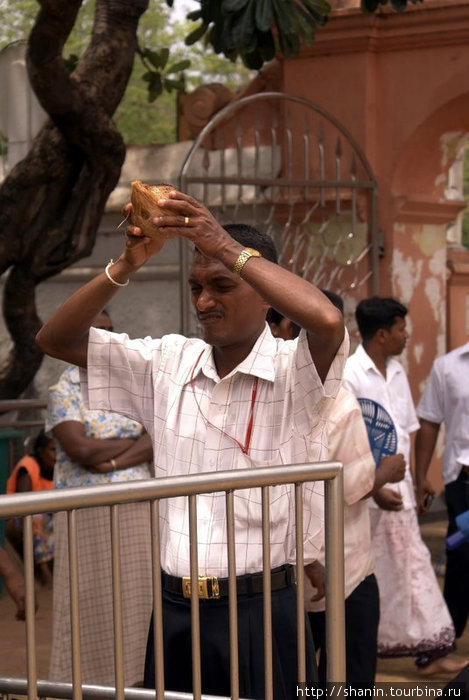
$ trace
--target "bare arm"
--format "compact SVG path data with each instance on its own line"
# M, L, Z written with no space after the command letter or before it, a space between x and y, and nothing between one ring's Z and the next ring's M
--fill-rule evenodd
M298 276L262 258L250 258L243 269L243 279L255 289L267 302L288 318L307 330L311 354L320 377L323 381L344 337L345 329L341 313L316 287ZM94 319L118 290L103 273L75 293L54 315L43 327L37 335L37 341L42 350L52 356L85 367L88 331ZM160 201L160 206L172 214L154 218L153 223L166 237L181 236L191 240L204 255L220 260L231 272L244 247L230 236L203 205L183 193L175 192L169 199ZM128 226L126 233L127 237L125 250L111 268L113 279L122 284L152 256L159 252L164 243L142 236L139 228ZM132 213L129 206L126 211Z
M392 490L384 487L374 493L373 498L379 507L384 510L390 510L395 511L402 510L403 504L402 497L398 494Z
M371 495L373 496L387 483L397 483L403 479L405 475L405 469L406 465L403 455L400 453L395 455L384 457L380 462L379 467L376 471L374 486Z
M108 460L94 465L93 470L100 473L107 473L113 471L127 468L151 461L153 453L151 439L146 431L139 439L135 440L131 446L125 451L118 455L112 462Z
M88 465L92 466L116 458L134 445L135 440L128 438L117 438L103 439L86 437L84 426L78 421L64 421L54 427L53 432L54 436L60 444L63 449L71 460L85 467Z
M54 314L42 327L36 337L37 344L48 355L82 367L86 367L87 357L88 334L94 320L106 306L120 288L112 283L104 272L74 293ZM140 233L139 229L128 227L126 234L126 247L117 262L111 266L110 274L114 280L122 285L152 256L158 253L164 243L132 233Z
M32 490L32 485L31 478L29 474L25 468L21 468L17 479L17 483L16 490L18 493L23 492L28 492Z
M427 494L435 495L435 491L427 478L427 474L436 443L440 427L440 424L436 423L420 418L420 429L417 431L415 443L415 468L417 509L419 515L427 511L424 502Z
M310 351L319 375L323 381L344 337L345 329L342 314L322 293L319 289L297 275L263 258L250 258L242 269L242 278L257 291L262 298L286 317L298 324L308 332ZM156 217L153 222L169 235L177 235L185 237L192 241L202 253L208 257L220 260L227 268L231 272L244 247L229 235L206 208L192 198L181 193L174 193L171 198L160 203L165 209L174 212L174 216ZM184 217L188 217L188 226L184 225Z
M17 606L16 619L21 620L25 620L25 585L23 576L16 568L4 548L0 546L0 574L3 579L6 589Z

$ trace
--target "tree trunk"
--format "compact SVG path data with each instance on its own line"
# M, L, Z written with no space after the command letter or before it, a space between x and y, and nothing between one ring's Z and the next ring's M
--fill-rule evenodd
M136 32L140 18L147 8L149 0L96 0L95 19L90 44L73 73L69 74L62 60L63 46L75 22L82 0L39 0L40 10L28 41L28 69L31 83L40 102L50 118L36 138L28 155L14 167L0 188L0 275L9 270L4 290L3 313L13 344L11 352L0 364L0 399L15 399L28 387L40 366L43 355L33 340L41 325L36 308L35 289L37 284L58 273L77 261L91 254L106 201L117 183L125 156L125 145L111 118L124 94L131 72L137 44Z

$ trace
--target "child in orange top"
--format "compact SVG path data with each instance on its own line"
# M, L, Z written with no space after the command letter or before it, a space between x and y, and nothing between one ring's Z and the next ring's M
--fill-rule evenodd
M55 440L41 431L36 438L33 448L33 454L23 456L16 465L7 481L7 493L47 490L53 487L53 474L56 457L56 451ZM49 512L33 516L33 523L34 557L42 583L48 586L52 586L52 573L51 569L54 557L53 516ZM10 536L22 538L22 519L18 518L9 522L7 531Z

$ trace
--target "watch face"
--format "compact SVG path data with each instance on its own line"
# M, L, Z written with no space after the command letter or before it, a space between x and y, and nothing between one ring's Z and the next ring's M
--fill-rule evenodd
M246 248L245 250L251 254L253 256L259 257L262 255L256 249L250 248Z

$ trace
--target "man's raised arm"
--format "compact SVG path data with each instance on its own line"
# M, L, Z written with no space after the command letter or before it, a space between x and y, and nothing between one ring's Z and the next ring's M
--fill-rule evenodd
M317 287L295 274L263 258L251 257L242 268L242 277L268 304L308 331L310 351L320 378L324 381L333 360L344 338L345 329L342 314ZM127 240L125 251L111 267L73 295L42 328L37 337L38 344L46 353L81 366L86 366L86 352L88 332L93 320L109 301L119 287L126 284L132 273L160 250L164 241L143 237L140 229L130 226L126 230ZM180 236L191 240L200 252L210 258L219 259L232 273L243 248L216 220L206 207L188 195L176 191L158 203L166 214L153 218L153 224L165 238Z
M126 247L117 261L108 264L103 272L74 293L55 313L44 325L36 337L37 344L48 355L82 367L86 367L87 355L88 334L94 320L109 302L120 288L127 286L132 274L161 249L164 241L143 237L139 229L129 225L126 231Z
M242 268L242 279L252 286L265 301L285 316L307 330L311 355L319 375L324 382L331 364L344 338L345 328L342 314L317 287L297 275L262 257L250 257ZM243 246L231 237L204 206L189 196L177 191L159 204L167 212L173 212L173 216L156 217L152 222L169 236L178 235L191 240L200 252L210 258L219 259L232 273L239 257L243 250Z

